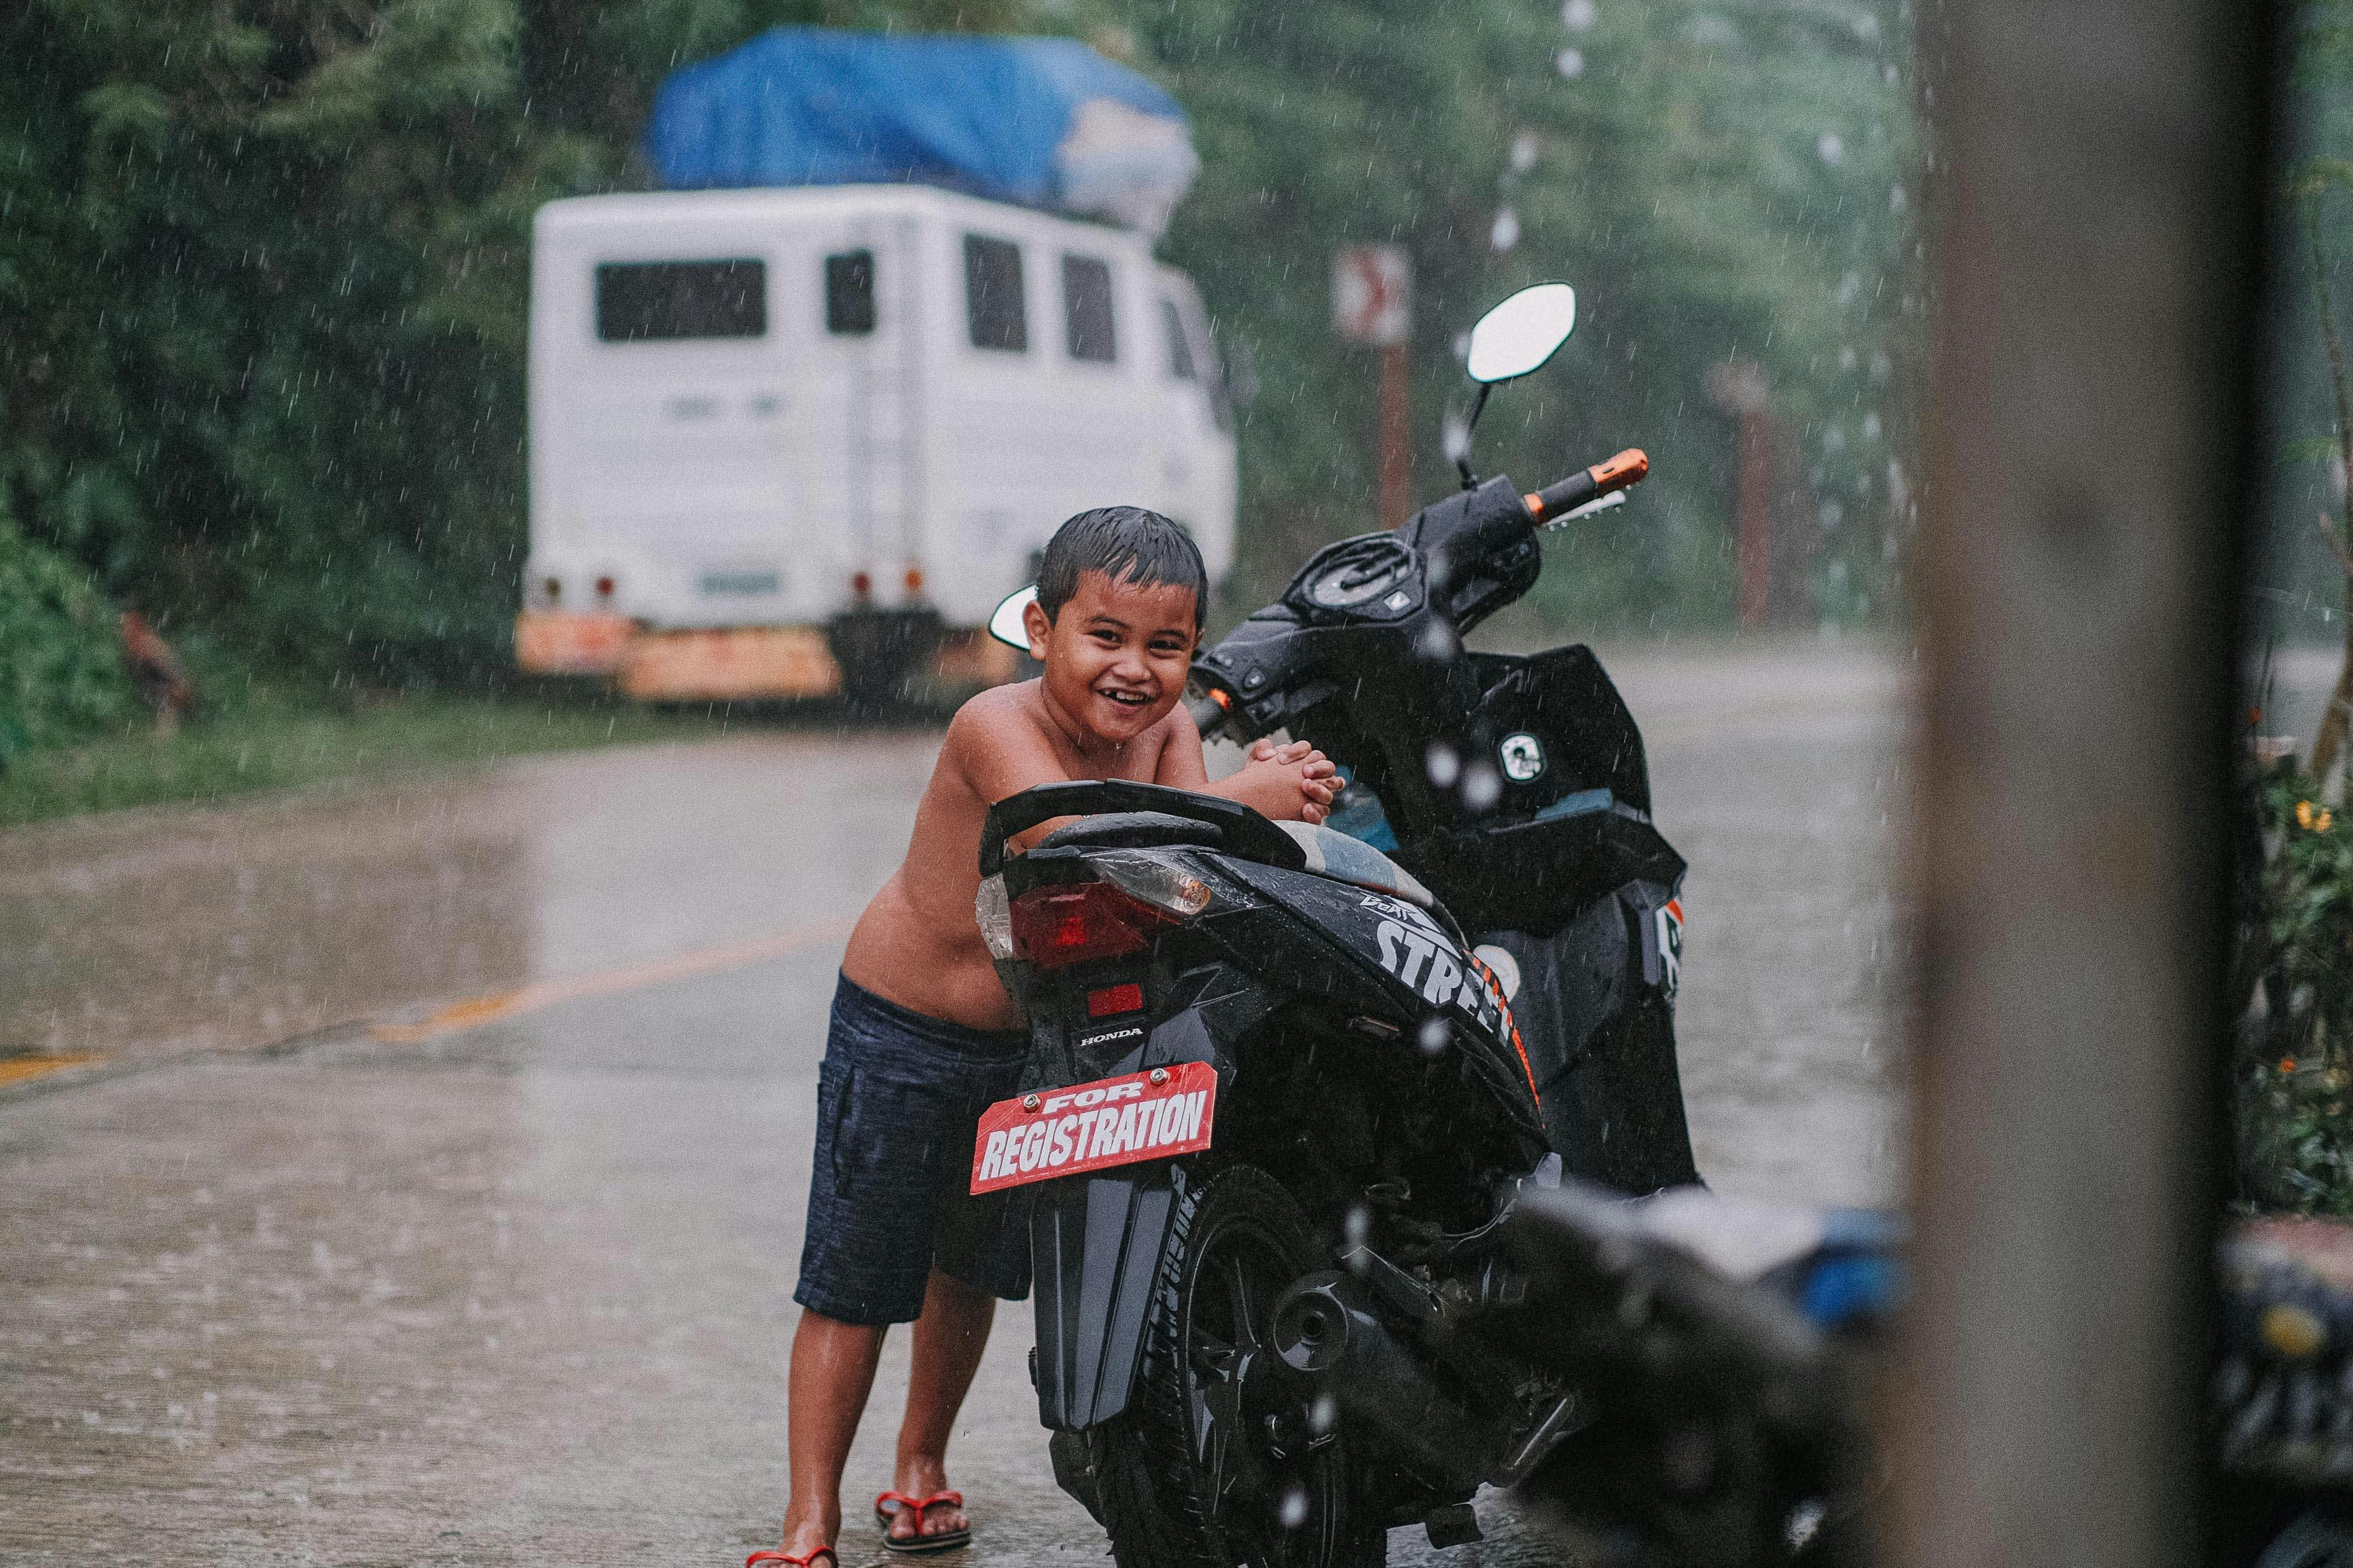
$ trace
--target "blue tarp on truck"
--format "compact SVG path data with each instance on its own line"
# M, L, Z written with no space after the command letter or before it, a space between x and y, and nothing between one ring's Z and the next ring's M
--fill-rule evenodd
M725 55L675 71L660 86L644 137L644 153L663 186L675 189L913 182L943 185L995 199L1071 213L1105 216L1156 234L1198 168L1182 109L1157 85L1069 38L877 35L818 28L776 28Z

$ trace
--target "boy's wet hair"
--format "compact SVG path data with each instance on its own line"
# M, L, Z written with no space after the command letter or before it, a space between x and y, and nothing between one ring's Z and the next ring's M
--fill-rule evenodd
M1124 580L1137 586L1172 585L1190 589L1195 595L1197 633L1205 623L1208 585L1204 563L1197 545L1180 524L1158 512L1134 506L1112 506L1086 510L1065 521L1047 546L1038 574L1038 601L1050 623L1074 595L1082 572L1100 571L1114 583Z

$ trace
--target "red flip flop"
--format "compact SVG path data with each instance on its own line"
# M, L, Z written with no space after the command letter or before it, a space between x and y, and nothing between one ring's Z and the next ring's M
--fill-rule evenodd
M814 1557L822 1554L832 1560L833 1568L839 1568L839 1558L833 1547L821 1545L797 1555L773 1549L757 1551L745 1559L745 1568L754 1568L763 1563L785 1564L791 1568L813 1568Z
M972 1532L968 1527L929 1534L921 1533L923 1515L931 1507L944 1505L963 1508L965 1500L959 1491L943 1490L921 1499L895 1491L883 1491L875 1499L875 1511L886 1550L905 1554L922 1554L951 1550L969 1543ZM890 1527L900 1507L912 1509L915 1516L918 1534L903 1539L892 1536Z

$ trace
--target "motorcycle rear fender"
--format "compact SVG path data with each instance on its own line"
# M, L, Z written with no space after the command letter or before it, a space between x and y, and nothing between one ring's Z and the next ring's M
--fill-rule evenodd
M1042 1425L1072 1431L1107 1421L1125 1409L1135 1384L1150 1302L1172 1241L1177 1163L1162 1160L1042 1184L1034 1191L1031 1232L1037 1356L1036 1379ZM1219 1068L1221 1094L1232 1089L1231 1057L1219 1047L1263 1016L1273 998L1242 976L1208 970L1181 980L1189 1002L1154 1027L1142 1051L1118 1070L1136 1070L1184 1061L1208 1061Z
M1032 1245L1038 1355L1037 1385L1041 1423L1053 1429L1079 1429L1110 1419L1125 1409L1134 1387L1151 1297L1170 1236L1175 1203L1172 1163L1162 1162L1049 1184L1039 1191L1032 1212Z

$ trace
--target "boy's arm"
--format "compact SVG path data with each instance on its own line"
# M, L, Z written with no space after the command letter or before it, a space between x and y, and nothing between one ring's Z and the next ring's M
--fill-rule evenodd
M1067 781L1071 776L1037 725L1017 707L1008 689L1001 688L967 701L953 718L942 752L941 766L954 768L985 809L1036 785ZM1008 840L1008 850L1018 853L1074 817L1061 817L1039 825Z
M1279 748L1263 738L1252 745L1250 760L1239 772L1214 783L1208 779L1202 741L1197 725L1181 704L1164 721L1169 727L1155 773L1154 782L1174 787L1219 795L1252 807L1270 818L1322 822L1336 790L1334 764L1309 743L1298 741Z

